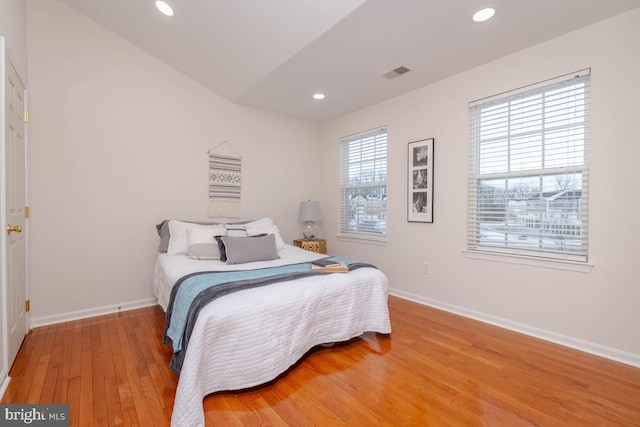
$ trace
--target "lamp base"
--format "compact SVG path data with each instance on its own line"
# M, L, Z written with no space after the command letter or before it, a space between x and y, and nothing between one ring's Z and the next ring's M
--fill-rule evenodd
M317 232L317 227L315 223L312 223L306 222L302 232L304 240L314 240L316 237L318 233Z

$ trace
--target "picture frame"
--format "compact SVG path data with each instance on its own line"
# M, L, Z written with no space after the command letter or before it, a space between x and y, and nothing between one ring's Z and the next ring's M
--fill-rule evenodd
M416 222L433 223L433 211L434 205L433 201L434 187L434 148L435 138L429 138L408 143L407 186L408 184L407 209L407 218L408 222Z

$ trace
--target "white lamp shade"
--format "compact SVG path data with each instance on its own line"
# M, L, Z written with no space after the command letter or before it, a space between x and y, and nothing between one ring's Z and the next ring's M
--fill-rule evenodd
M313 222L322 220L322 214L319 203L318 201L303 201L300 203L299 216L299 222Z

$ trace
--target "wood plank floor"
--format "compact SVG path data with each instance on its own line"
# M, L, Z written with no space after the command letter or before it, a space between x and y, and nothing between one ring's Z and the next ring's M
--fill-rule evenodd
M614 362L390 296L389 302L393 332L390 336L369 333L350 342L312 350L298 363L274 382L248 390L212 394L204 400L207 426L499 426L640 426L640 369ZM169 424L178 376L168 368L170 350L161 343L163 313L159 307L143 309L35 329L26 338L10 373L12 380L1 403L69 403L72 426L164 426Z

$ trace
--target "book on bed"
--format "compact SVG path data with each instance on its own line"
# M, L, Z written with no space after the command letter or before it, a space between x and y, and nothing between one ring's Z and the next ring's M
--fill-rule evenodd
M312 262L311 265L313 271L332 272L349 272L348 267L345 262L339 261L318 260ZM316 263L319 261L328 261L328 265L320 265Z
M320 259L310 262L314 265L322 267L339 267L340 265L340 261L336 260L326 259Z

